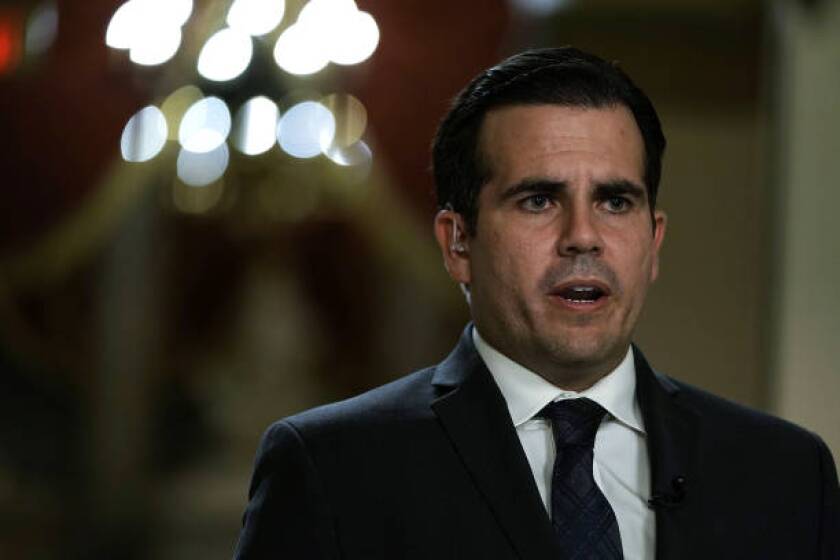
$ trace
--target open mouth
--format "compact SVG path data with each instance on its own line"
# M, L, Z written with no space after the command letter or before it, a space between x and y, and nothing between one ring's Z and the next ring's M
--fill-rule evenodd
M568 301L576 303L594 303L605 295L604 291L599 288L592 286L571 286L566 288L565 288L558 293L559 296Z
M609 295L609 291L605 286L588 282L571 282L558 287L551 291L551 295L562 299L564 302L575 305L590 305L595 304L603 300Z

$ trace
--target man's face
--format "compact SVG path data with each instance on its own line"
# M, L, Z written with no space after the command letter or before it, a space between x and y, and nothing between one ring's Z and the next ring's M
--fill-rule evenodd
M455 280L469 286L472 316L481 335L501 352L558 385L571 389L584 389L616 366L625 355L649 285L658 275L658 251L665 231L665 215L656 211L653 222L643 180L644 144L632 114L624 106L594 109L546 105L502 107L487 113L480 133L480 154L491 175L479 194L477 227L474 235L460 239L464 250L453 250L453 225L463 228L462 216L443 210L436 219L436 234L444 252L447 268Z

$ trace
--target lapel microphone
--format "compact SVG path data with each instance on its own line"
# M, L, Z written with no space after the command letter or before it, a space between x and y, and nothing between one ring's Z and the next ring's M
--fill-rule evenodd
M685 495L686 478L682 475L678 475L671 480L671 492L665 492L652 495L648 502L648 506L653 509L670 509L678 506L683 502Z

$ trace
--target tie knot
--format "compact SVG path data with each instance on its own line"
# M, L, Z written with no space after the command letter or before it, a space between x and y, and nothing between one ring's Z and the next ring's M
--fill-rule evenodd
M545 406L538 415L551 421L555 441L557 445L575 445L592 446L599 425L605 413L605 409L595 402L586 398L577 398L552 402Z

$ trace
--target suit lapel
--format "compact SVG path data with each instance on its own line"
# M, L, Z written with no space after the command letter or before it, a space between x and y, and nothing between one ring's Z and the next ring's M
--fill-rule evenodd
M694 513L699 511L698 503L701 497L698 491L699 473L697 467L697 453L699 433L697 413L682 404L679 398L680 389L669 379L653 371L640 351L634 347L637 382L637 394L648 438L648 452L651 469L651 496L658 504L654 506L656 513L656 556L659 560L694 557L694 545L697 524ZM680 477L685 480L682 485L677 481Z
M435 385L449 388L445 394L432 403L432 407L478 489L485 498L501 528L520 557L524 559L558 557L555 549L553 529L540 498L531 471L501 394L473 345L470 326L468 326L452 354L437 367L433 381Z
M474 347L469 325L451 355L435 369L433 383L446 391L431 406L472 478L520 558L558 558L552 526L541 501L530 469L501 394ZM651 469L651 497L661 497L656 508L656 559L694 558L697 522L695 513L701 510L697 450L699 437L698 414L679 401L680 388L667 378L654 372L640 351L634 347L638 399L648 439L648 452ZM674 481L681 477L685 480L683 488L675 487Z

